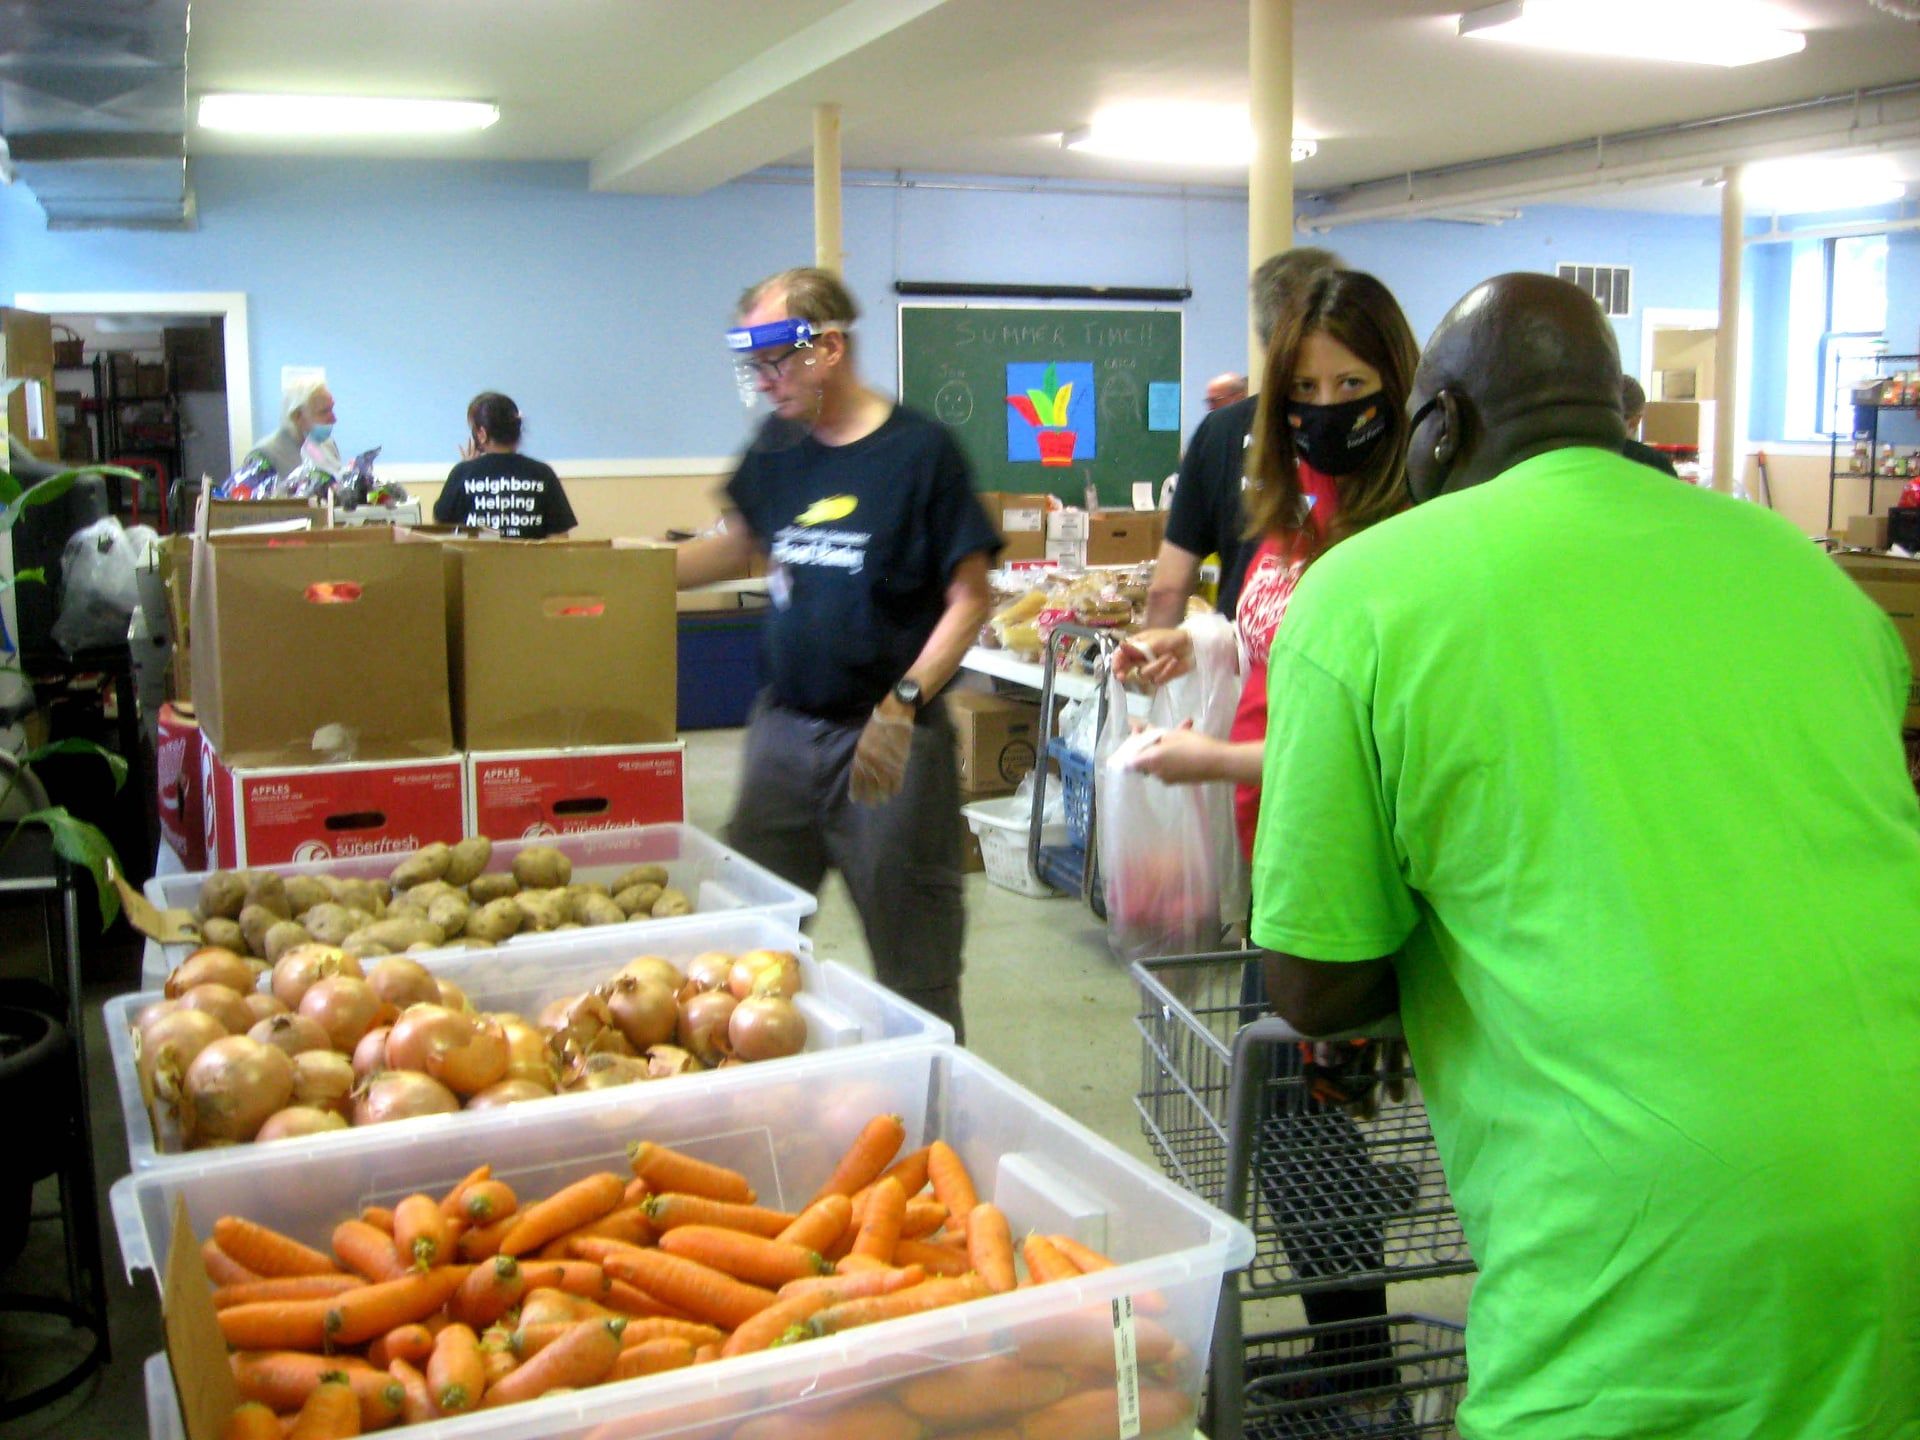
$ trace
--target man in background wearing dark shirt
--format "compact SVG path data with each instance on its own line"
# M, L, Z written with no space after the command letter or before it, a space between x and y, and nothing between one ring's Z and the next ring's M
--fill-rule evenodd
M798 886L817 892L829 866L840 871L860 916L879 981L963 1031L960 990L963 931L961 826L953 728L939 699L989 612L988 566L1000 543L973 491L969 468L952 435L937 423L860 384L853 364L854 301L836 275L814 268L779 273L746 292L728 339L754 388L773 407L726 488L727 510L719 533L681 546L675 572L682 588L742 574L757 551L771 560L765 666L768 682L749 721L740 787L725 838L734 848Z
M1623 373L1621 377L1621 403L1626 436L1621 452L1624 457L1679 479L1677 471L1669 456L1637 439L1648 399L1644 389L1634 377Z
M1217 609L1232 619L1247 562L1258 544L1248 539L1242 501L1247 447L1259 397L1251 395L1210 411L1195 429L1183 458L1149 592L1145 627L1176 628L1185 617L1187 600L1197 587L1200 563L1211 553L1221 557ZM1317 271L1341 268L1340 258L1323 249L1300 246L1269 258L1255 271L1251 283L1255 328L1263 350L1269 343L1288 293Z

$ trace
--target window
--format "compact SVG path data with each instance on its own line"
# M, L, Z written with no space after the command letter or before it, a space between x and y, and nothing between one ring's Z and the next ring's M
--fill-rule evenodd
M1824 317L1818 352L1818 431L1846 436L1852 433L1851 393L1855 385L1877 374L1876 359L1885 352L1887 236L1883 235L1834 237L1823 242Z
M1631 296L1631 268L1626 266L1606 266L1587 264L1562 263L1557 266L1557 277L1573 284L1593 297L1608 316L1627 316L1632 313Z

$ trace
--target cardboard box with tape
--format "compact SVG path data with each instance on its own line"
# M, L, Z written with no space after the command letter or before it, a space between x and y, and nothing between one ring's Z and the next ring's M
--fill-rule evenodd
M978 498L1003 542L998 562L1004 564L1018 560L1037 560L1044 557L1048 506L1046 495L1007 492L980 492Z
M471 754L467 757L468 833L505 838L530 838L681 821L685 819L684 743L658 745L533 750Z
M948 690L944 697L956 734L956 750L961 789L968 799L1010 794L1024 776L1034 768L1041 735L1038 703L974 690Z

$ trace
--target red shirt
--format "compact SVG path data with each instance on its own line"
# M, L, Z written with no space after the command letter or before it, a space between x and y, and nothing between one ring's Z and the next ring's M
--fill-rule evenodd
M1284 554L1280 537L1265 536L1249 562L1235 614L1244 669L1243 689L1229 734L1230 742L1264 741L1266 735L1268 662L1274 639L1299 579L1315 555L1339 504L1335 482L1300 462L1299 479L1311 506L1309 514L1314 540L1310 544L1304 535L1296 537ZM1251 859L1260 795L1259 786L1235 786L1235 827L1244 854Z

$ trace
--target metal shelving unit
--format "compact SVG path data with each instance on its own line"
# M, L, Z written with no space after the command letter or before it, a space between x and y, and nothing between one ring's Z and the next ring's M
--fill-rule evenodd
M1829 433L1830 461L1827 529L1834 530L1837 483L1840 478L1867 480L1867 514L1873 514L1876 489L1879 484L1892 484L1897 491L1914 476L1878 474L1878 448L1885 442L1920 450L1920 399L1852 404L1853 429L1844 436L1836 430ZM1920 375L1920 354L1874 356L1875 381L1884 382L1897 373ZM1852 468L1855 443L1864 437L1867 447L1867 469L1863 472ZM1838 393L1841 383L1841 367L1848 357L1835 356L1830 393ZM1843 468L1843 445L1847 459Z

